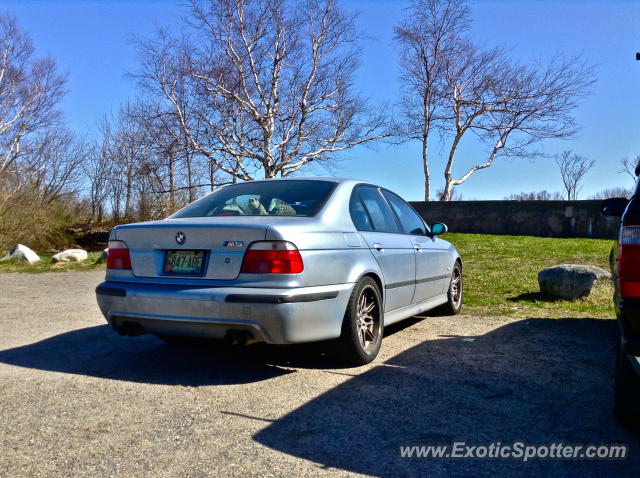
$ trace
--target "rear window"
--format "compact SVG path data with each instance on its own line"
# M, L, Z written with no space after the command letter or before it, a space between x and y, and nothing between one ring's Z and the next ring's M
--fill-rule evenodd
M310 217L318 213L336 186L336 183L327 181L289 180L285 181L260 181L240 183L223 188L195 202L170 217L174 218L226 216L291 216Z

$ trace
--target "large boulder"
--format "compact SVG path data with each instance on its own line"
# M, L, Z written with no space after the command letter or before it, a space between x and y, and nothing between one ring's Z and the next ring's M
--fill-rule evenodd
M592 266L572 264L564 264L544 269L538 273L538 279L541 293L551 296L566 299L572 299L590 296L589 295L599 279L608 280L611 278L611 274L605 270L598 267Z
M69 249L61 252L52 256L52 262L80 262L85 260L88 258L88 254L85 250L79 249Z
M30 264L34 264L40 262L40 257L32 250L26 246L18 244L5 255L0 261L5 261L9 260L14 259Z

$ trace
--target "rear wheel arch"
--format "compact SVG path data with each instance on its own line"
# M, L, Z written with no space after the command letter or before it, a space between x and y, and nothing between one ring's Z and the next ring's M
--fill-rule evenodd
M385 297L385 291L382 280L376 273L372 272L368 272L361 275L356 282L360 281L362 278L367 277L371 277L376 283L378 287L383 303L384 303Z

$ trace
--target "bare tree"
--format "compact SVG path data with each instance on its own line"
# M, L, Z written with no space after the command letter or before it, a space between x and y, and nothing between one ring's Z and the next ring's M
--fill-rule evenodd
M524 192L508 195L510 196L505 197L505 200L518 201L530 201L534 200L538 201L543 200L543 201L554 200L562 200L562 193L557 191L553 192L550 192L546 190L540 191Z
M86 182L85 192L88 196L88 200L90 208L89 223L97 222L101 223L105 217L107 210L106 205L112 190L110 184L113 178L113 164L110 152L110 125L106 124L103 118L97 139L93 138L91 144L87 146L87 159L80 165Z
M36 149L40 146L34 136L49 128L60 124L61 117L57 108L65 93L65 78L58 74L54 60L49 57L35 58L35 49L29 36L19 28L15 18L8 15L0 15L0 174L15 170L14 166L18 158L32 149Z
M149 147L142 128L133 118L130 112L134 106L129 102L125 102L115 114L105 114L99 122L90 160L84 166L86 174L90 175L92 211L92 216L101 216L105 209L105 202L110 202L109 208L114 221L131 220L135 218L134 209L137 188L136 184L140 167L146 163Z
M142 125L146 137L150 144L153 154L149 157L150 162L145 166L155 177L154 193L168 193L168 209L174 212L178 206L180 191L184 191L187 195L189 203L195 200L198 190L205 181L203 171L208 168L197 167L197 152L192 148L182 129L175 114L171 111L166 111L160 103L140 103L132 112L135 121Z
M624 197L630 200L634 192L633 188L617 187L607 188L591 196L591 199L602 199L617 198Z
M408 17L395 28L395 38L400 46L401 78L402 92L399 104L402 117L399 133L404 138L420 141L421 145L422 163L425 178L424 187L425 200L430 200L430 187L431 177L429 163L429 142L432 125L441 118L443 101L441 89L445 71L445 65L449 57L459 54L457 50L460 35L468 28L470 22L469 11L463 0L415 0L409 9Z
M117 155L116 148L118 125L118 117L111 114L105 114L98 122L96 135L93 140L92 150L89 160L83 166L85 173L88 177L90 186L90 196L91 210L90 223L96 218L100 223L107 210L114 221L119 222L122 217L122 199L124 195L125 183L122 176L123 172L122 161Z
M640 154L637 154L634 158L630 158L628 155L620 159L621 168L617 173L626 173L630 177L634 184L636 183L637 177L635 172L637 167L640 166Z
M566 200L576 200L582 187L581 183L585 175L593 166L596 162L583 156L573 153L569 149L556 157L556 162L560 170L566 194Z
M37 141L38 147L30 152L19 160L21 173L24 178L24 182L28 184L29 189L36 192L42 204L50 204L64 196L68 196L77 193L81 186L81 177L78 173L81 165L88 159L89 155L85 142L75 137L71 131L63 128L50 129L40 136Z
M336 153L388 136L384 129L384 112L374 112L353 88L353 77L359 63L356 43L359 38L354 26L354 17L340 9L335 0L273 1L261 0L192 0L185 36L176 39L161 31L153 40L139 42L141 70L135 75L146 91L165 102L175 116L189 146L215 166L213 170L222 172L235 179L250 180L261 172L265 177L286 176L299 170L309 163L326 161Z
M134 212L137 196L139 175L142 169L148 174L147 168L151 161L150 157L153 155L152 146L146 135L146 131L143 124L138 121L136 111L139 105L133 102L126 101L121 107L116 116L112 119L112 123L108 129L110 135L109 140L109 153L114 164L112 183L120 183L123 204L118 204L118 209L122 206L125 219L132 219L136 216Z
M448 89L447 96L453 124L445 123L444 128L452 128L453 137L444 171L445 181L444 200L449 200L451 188L460 185L478 171L491 167L498 156L517 157L530 157L538 155L530 146L545 139L570 137L578 131L572 113L579 98L587 94L594 79L592 67L583 64L579 58L566 59L554 58L544 67L530 67L513 64L500 49L490 50L475 48L470 43L467 48L467 57L463 59L454 58L448 70ZM453 175L453 168L461 139L470 131L481 139L488 148L488 157L472 166L456 179Z
M74 159L64 155L61 147L71 147L74 141L69 134L61 129L62 119L58 106L64 96L65 78L57 72L56 64L51 57L37 57L30 36L19 27L15 18L6 14L0 14L0 242L12 241L30 234L44 236L56 222L51 216L51 203L72 192L75 176L72 172ZM61 148L58 154L57 147Z
M110 214L114 220L141 220L162 218L195 199L199 191L210 185L204 180L209 174L209 170L194 163L194 152L179 138L180 130L173 122L175 116L161 109L157 104L138 100L124 102L115 114L105 115L100 121L92 142L91 153L82 167L87 178L88 200L91 210L91 219L100 221L105 214Z
M593 67L585 64L579 57L567 58L555 57L545 65L521 65L513 61L504 49L485 47L462 37L470 18L465 1L426 0L415 3L405 24L410 27L396 29L396 36L403 49L402 63L404 83L404 105L411 105L415 116L422 119L422 137L412 136L422 142L424 167L426 142L432 129L437 126L448 151L444 168L445 187L441 199L450 200L454 189L479 171L490 167L499 156L532 157L538 154L529 147L545 139L569 137L576 132L576 125L571 115L580 98L587 94L594 80ZM487 156L479 159L461 175L454 176L454 168L460 146L465 138L482 141L487 151ZM425 69L424 55L413 53L407 45L431 45L431 52L436 51L434 45L438 44L442 30L424 27L417 21L421 15L426 15L427 23L447 25L447 47L438 50L438 61L434 63L435 54L431 53L432 72ZM425 168L425 183L428 183L429 171Z

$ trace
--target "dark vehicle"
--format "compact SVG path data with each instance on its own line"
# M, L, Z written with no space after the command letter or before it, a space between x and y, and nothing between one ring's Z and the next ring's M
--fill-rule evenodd
M602 215L621 218L619 237L610 254L610 261L615 290L613 298L620 332L619 344L616 361L614 407L616 415L623 424L636 428L640 426L640 181L638 181L632 198L611 198L602 202ZM635 169L636 176L640 175L640 165Z

